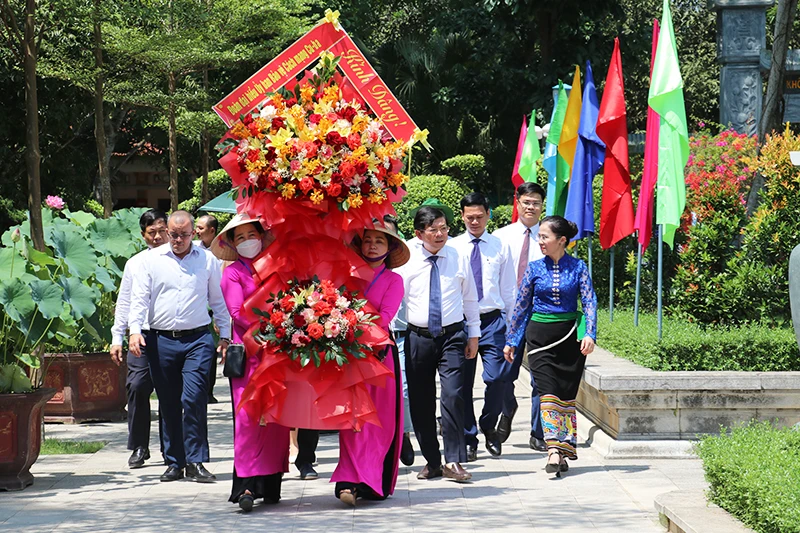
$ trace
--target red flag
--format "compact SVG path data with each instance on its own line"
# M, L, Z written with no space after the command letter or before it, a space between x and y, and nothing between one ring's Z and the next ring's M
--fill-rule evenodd
M515 191L524 181L523 177L519 174L519 167L522 154L524 147L527 134L527 127L526 118L523 114L523 119L521 127L515 161L512 173L512 181ZM517 202L513 200L512 222L516 222L518 218Z
M658 176L658 144L660 117L652 108L648 107L646 130L643 174L636 213L634 227L638 232L638 241L641 245L643 250L647 248L652 237L653 217L653 207L654 193ZM659 34L659 26L657 18L653 26L653 33L651 63L650 73L652 78L652 71L656 53Z
M634 216L630 180L626 115L622 69L619 45L619 39L615 38L614 49L610 63L596 128L597 136L606 144L600 226L600 242L603 249L607 249L623 238L633 233Z

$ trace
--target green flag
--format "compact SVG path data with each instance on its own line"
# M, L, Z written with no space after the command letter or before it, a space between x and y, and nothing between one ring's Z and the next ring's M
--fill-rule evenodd
M664 225L664 240L673 248L675 231L680 225L680 219L685 207L686 198L684 169L689 157L689 144L683 92L683 83L680 72L669 1L664 0L662 22L652 74L648 101L649 105L660 117L656 214L656 223Z
M559 87L558 98L546 143L553 146L547 147L543 164L549 175L547 195L547 203L546 214L563 216L566 208L567 190L570 168L568 164L557 151L568 103L567 96L563 83L559 80Z
M525 182L535 182L536 178L538 161L541 156L539 142L535 132L535 119L536 110L532 111L531 125L526 136L519 165L518 172Z

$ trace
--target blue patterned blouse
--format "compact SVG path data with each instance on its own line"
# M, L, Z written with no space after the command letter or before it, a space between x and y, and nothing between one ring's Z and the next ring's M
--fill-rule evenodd
M522 341L529 320L533 312L550 314L573 312L577 311L577 303L579 297L586 320L586 335L596 340L597 328L597 300L586 264L581 260L566 254L556 264L548 257L529 263L519 290L507 337L506 344L515 347Z

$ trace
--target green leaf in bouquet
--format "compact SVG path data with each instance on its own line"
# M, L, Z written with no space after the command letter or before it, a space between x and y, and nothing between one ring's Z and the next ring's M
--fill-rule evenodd
M79 278L87 278L94 273L98 263L96 255L91 245L80 232L74 231L74 226L71 231L65 231L61 229L54 229L52 233L53 245L56 256L61 258L67 266L71 274Z
M104 256L108 255L120 257L129 257L133 251L133 244L130 238L130 232L121 219L110 218L108 219L97 219L87 226L90 240L94 247L100 254Z
M72 315L75 319L79 319L85 316L91 316L96 310L96 303L99 297L98 291L85 285L77 278L70 277L68 278L60 278L59 283L64 290L64 298L70 306Z
M49 319L59 317L64 309L64 290L56 283L50 280L37 280L29 282L31 299L38 305L39 311L44 318Z
M313 358L314 363L316 367L319 367L321 364L321 362L319 354L317 351L313 351L311 355Z

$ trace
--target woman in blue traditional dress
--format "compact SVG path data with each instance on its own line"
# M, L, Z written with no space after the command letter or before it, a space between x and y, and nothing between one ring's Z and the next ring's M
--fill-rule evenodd
M529 264L519 290L504 350L506 360L513 361L515 347L525 338L530 370L539 389L541 401L541 416L548 453L546 472L558 474L568 470L566 459L575 460L577 439L575 402L585 363L585 357L593 351L596 339L596 326L597 302L588 269L584 262L566 253L567 244L577 233L577 225L559 216L547 216L540 222L539 243L545 257ZM580 299L582 311L577 310Z

